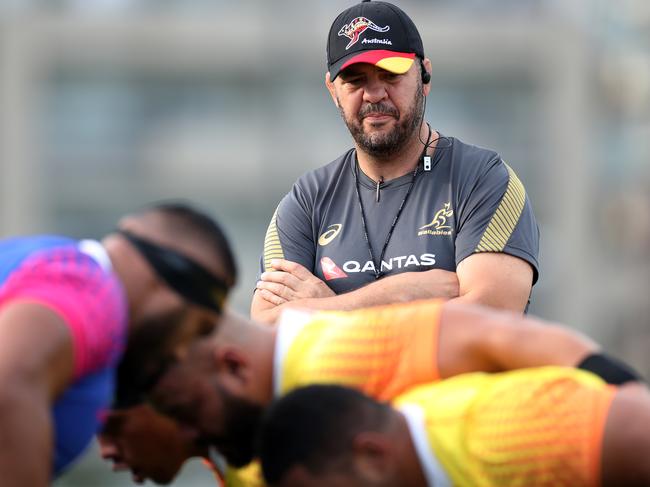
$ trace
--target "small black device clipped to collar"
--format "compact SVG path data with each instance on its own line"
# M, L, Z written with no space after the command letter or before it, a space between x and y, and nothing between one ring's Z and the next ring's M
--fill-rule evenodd
M431 169L431 156L426 155L426 156L423 157L423 165L424 171L430 171Z

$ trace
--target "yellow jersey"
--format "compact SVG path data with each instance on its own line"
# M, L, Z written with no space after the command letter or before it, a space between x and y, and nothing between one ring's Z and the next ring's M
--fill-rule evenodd
M393 403L405 415L417 453L429 484L437 487L454 486L498 487L505 486L598 486L600 482L600 458L604 426L615 389L591 373L571 368L541 367L494 374L476 373L461 375L435 384L420 386L398 397Z
M389 305L351 311L327 311L310 314L288 309L281 317L276 338L274 365L274 391L276 398L297 387L318 383L331 383L353 387L379 400L389 400L412 386L439 380L437 359L438 331L442 300L425 300L402 305Z
M204 463L213 473L218 486L223 487L264 487L265 483L263 477L260 464L257 460L254 460L246 466L238 468L230 466L222 455L215 450L211 449L208 457L204 458Z
M400 305L391 305L345 312L327 312L307 313L290 309L282 313L277 332L274 361L274 391L277 398L295 388L316 383L334 383L357 388L380 400L389 400L412 386L439 380L437 365L438 327L442 300L429 300ZM223 484L230 487L243 486L250 487L263 485L258 462L242 469L226 468L220 479Z

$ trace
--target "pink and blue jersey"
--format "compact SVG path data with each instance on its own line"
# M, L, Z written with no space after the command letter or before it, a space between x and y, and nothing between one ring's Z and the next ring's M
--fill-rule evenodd
M100 243L93 241L79 241L57 236L41 236L8 239L0 241L0 311L6 303L21 300L40 303L58 313L68 326L72 337L74 356L74 380L57 400L52 409L55 439L55 455L53 471L55 477L85 449L101 425L102 412L110 406L113 397L115 371L126 342L127 302L122 285L112 271L109 258Z

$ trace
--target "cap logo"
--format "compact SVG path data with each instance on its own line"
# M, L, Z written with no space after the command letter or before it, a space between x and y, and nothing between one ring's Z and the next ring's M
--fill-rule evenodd
M390 28L390 26L380 27L366 17L357 17L350 22L350 23L343 26L338 33L338 36L344 36L350 39L350 41L346 47L346 50L358 42L360 35L368 29L378 32L387 32Z

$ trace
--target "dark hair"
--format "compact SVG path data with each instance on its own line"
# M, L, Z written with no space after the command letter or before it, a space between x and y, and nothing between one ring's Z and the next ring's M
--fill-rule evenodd
M121 235L129 240L138 250L170 288L190 302L201 305L220 313L227 294L237 279L237 269L231 248L225 235L218 223L206 214L183 202L163 202L151 205L136 213L136 217L155 213L161 215L165 232L198 242L210 250L223 268L223 277L215 276L198 263L171 249L165 248L124 230L117 230ZM169 357L164 355L168 340L178 328L188 309L184 308L173 312L148 317L139 327L131 331L126 349L117 369L117 382L114 407L129 407L143 400L143 394L152 387L168 365ZM164 259L171 260L172 265Z
M192 206L188 203L180 201L166 201L152 204L141 213L158 212L168 217L167 222L174 231L181 235L188 235L195 236L208 243L212 248L216 256L223 264L226 274L223 279L231 286L236 282L238 273L235 258L226 235L217 221L206 213Z
M341 469L347 464L355 436L361 432L382 429L390 415L390 407L374 400L355 390L335 385L313 385L295 390L283 398L274 402L266 411L258 436L257 446L265 480L270 484L279 482L292 466L299 465L303 466L315 474L323 473L335 464Z

